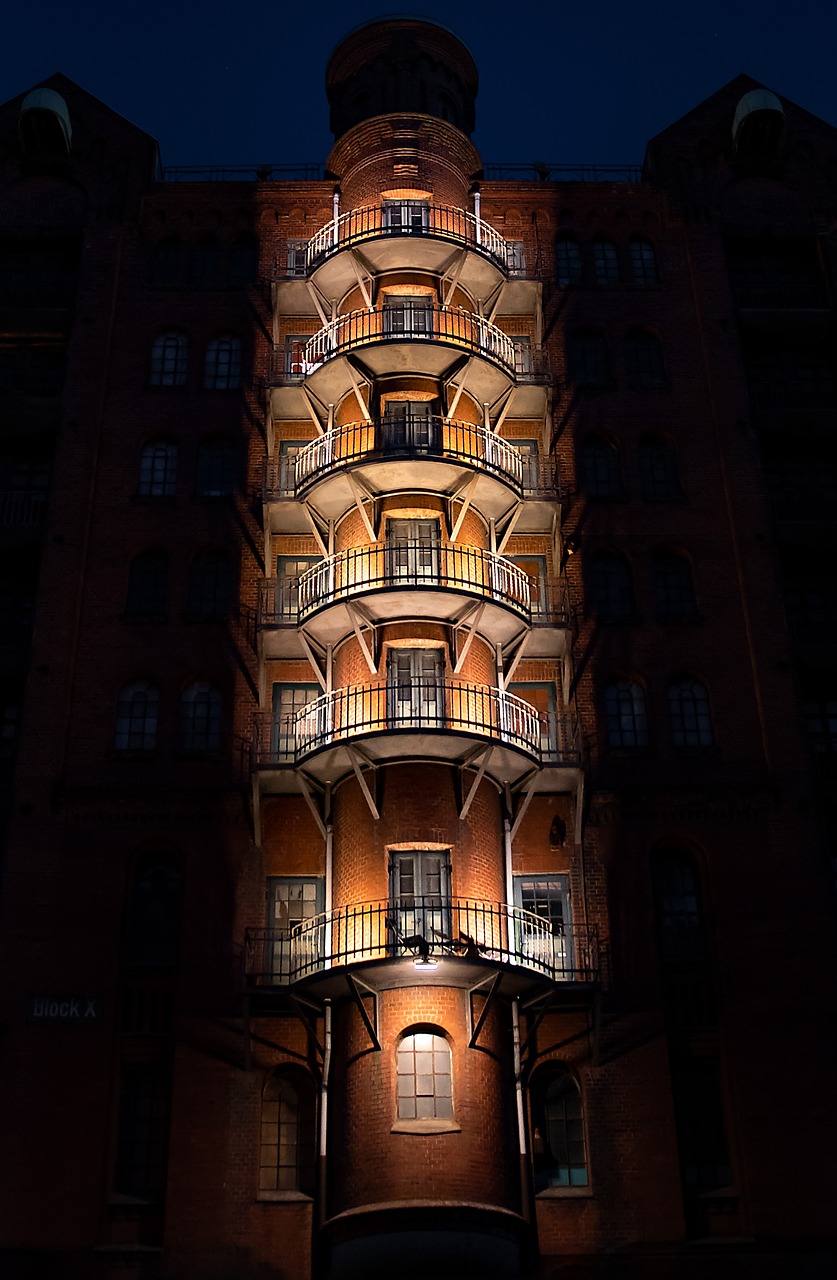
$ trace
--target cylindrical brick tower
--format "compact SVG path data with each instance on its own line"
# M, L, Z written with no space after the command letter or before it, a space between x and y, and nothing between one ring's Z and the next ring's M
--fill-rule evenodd
M579 764L571 723L556 703L569 626L554 580L558 506L544 476L548 383L537 360L539 289L510 243L480 215L479 156L469 140L477 80L471 55L448 31L416 19L370 23L347 37L330 57L327 82L336 139L328 164L336 178L333 215L304 245L304 268L273 286L278 352L271 379L269 436L274 452L266 492L267 561L277 554L277 576L265 584L259 620L265 709L254 753L255 796L266 861L277 870L269 929L260 936L262 988L285 989L317 1023L318 1161L316 1246L323 1272L333 1278L423 1273L512 1277L532 1243L525 1125L515 1033L517 1003L549 999L560 981L586 972L534 886L513 875L512 838L532 795L577 789ZM305 801L323 839L320 855L282 849Z

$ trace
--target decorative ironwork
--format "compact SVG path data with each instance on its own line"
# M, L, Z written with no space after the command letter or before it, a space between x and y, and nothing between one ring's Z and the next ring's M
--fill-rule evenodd
M273 929L248 929L245 935L245 974L249 983L259 986L285 986L335 967L412 957L424 959L481 961L525 968L555 982L595 982L599 975L598 939L594 928L564 925L554 934L549 921L518 906L434 895L422 898L411 894L409 899L353 904L322 913L288 931Z
M351 210L325 225L312 237L307 246L307 266L309 271L334 254L369 240L387 237L418 236L444 240L469 248L490 258L504 270L509 270L508 252L505 239L490 225L471 213L455 207L414 202L414 206L421 216L396 221L391 217L387 206L369 206Z

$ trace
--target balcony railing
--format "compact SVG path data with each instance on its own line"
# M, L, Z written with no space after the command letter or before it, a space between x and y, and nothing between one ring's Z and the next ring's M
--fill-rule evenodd
M343 906L310 919L290 930L250 929L245 933L245 975L251 986L284 986L335 967L412 957L425 961L486 961L525 968L555 982L594 982L599 976L597 934L590 927L565 925L553 935L550 922L517 906L436 895Z
M530 586L527 574L508 560L483 549L450 543L435 544L411 539L394 539L387 542L349 548L316 564L298 579L299 622L303 623L314 612L334 602L380 590L395 589L459 590L502 604L528 617L530 605Z
M335 428L302 449L296 457L293 481L298 492L303 491L325 474L367 460L416 457L427 457L456 462L498 476L519 491L524 483L526 469L521 454L513 445L484 426L434 416L365 423L353 423ZM291 481L290 474L283 476L280 468L275 479L281 483Z
M568 595L565 582L559 578L549 578L545 581L541 581L534 589L531 601L531 615L533 626L569 626L571 615Z
M515 348L509 337L501 330L482 317L462 308L440 306L417 300L415 304L388 307L378 310L357 310L336 318L312 336L305 346L303 360L305 371L310 374L327 361L355 349L381 342L417 341L439 343L459 348L487 358L503 366L512 377L515 372Z
M322 227L310 240L307 247L306 260L309 271L335 253L369 240L385 237L422 236L449 241L488 256L506 271L509 265L506 242L492 226L468 212L451 206L415 204L413 216L398 222L390 206L370 206L349 211Z
M35 527L43 522L46 511L46 493L42 490L0 490L0 527Z

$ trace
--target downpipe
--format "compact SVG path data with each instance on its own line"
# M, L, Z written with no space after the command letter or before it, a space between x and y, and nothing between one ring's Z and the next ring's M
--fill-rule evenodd
M321 1228L327 1217L327 1149L328 1127L328 1095L332 1048L332 1008L330 999L326 999L324 1006L324 1046L320 1096L320 1116L317 1170L318 1180L318 1223Z

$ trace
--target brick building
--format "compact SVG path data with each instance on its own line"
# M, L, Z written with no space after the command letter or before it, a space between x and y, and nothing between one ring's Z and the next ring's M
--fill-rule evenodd
M465 47L443 28L395 18L350 33L327 63L334 146L323 171L161 172L154 141L60 75L0 108L0 530L3 836L1 1104L4 1274L43 1280L443 1277L821 1277L834 1269L834 783L837 746L835 423L837 133L743 76L653 139L642 172L492 171L471 144L478 73Z

